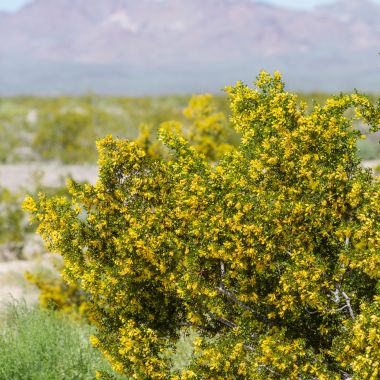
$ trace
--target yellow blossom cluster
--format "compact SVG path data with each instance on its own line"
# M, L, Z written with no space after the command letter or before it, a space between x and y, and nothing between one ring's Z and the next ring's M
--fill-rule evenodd
M89 311L89 305L87 301L87 296L77 283L66 284L61 277L53 276L48 276L42 272L38 274L34 273L26 272L25 277L28 281L37 286L40 292L39 296L40 306L43 308L57 310L70 315L74 318L82 318L80 317L90 318Z

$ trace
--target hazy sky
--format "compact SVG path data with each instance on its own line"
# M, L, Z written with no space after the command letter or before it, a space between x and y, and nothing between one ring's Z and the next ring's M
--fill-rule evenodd
M315 5L332 2L334 0L262 0L260 1L276 4L280 6L287 7L297 8L302 9L312 9ZM19 9L23 5L32 1L30 0L0 0L0 10L6 10L11 11ZM377 2L380 4L380 0L374 0ZM87 0L90 1L92 0ZM106 1L108 0L103 0ZM140 0L135 0L138 1Z
M30 2L27 0L0 0L0 9L3 10L7 10L11 11L16 10L28 2Z

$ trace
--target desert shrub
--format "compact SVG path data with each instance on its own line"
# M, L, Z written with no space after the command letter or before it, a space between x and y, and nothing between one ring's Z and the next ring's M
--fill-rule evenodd
M55 313L41 310L21 304L9 305L6 310L1 312L0 319L0 379L8 380L54 380L58 379L67 380L91 380L95 378L97 370L110 370L108 364L97 350L92 347L87 339L93 330L86 325L63 318Z
M217 110L213 102L213 98L210 94L193 96L190 100L188 106L183 110L184 121L170 121L161 123L160 128L169 132L180 133L196 151L203 154L210 162L214 162L231 149L236 135L227 120L225 114ZM168 155L167 147L162 145L155 135L155 130L153 126L148 124L142 124L140 127L140 133L135 142L139 146L152 158L161 158L165 159Z
M22 198L20 194L11 192L9 189L0 187L0 260L7 259L22 258L22 252L25 241L25 237L28 230L27 219L26 221L24 213L21 208Z
M84 110L72 110L65 112L58 110L48 115L39 122L39 128L36 133L33 140L33 147L43 160L59 160L64 163L73 163L88 162L94 155L94 150L90 141L96 138L92 116Z
M30 225L26 214L22 209L22 204L26 190L22 189L12 190L8 188L0 187L0 261L6 260L27 259L36 254L40 255L45 252L42 244L31 248L35 251L30 251L29 243L35 231L35 225ZM69 196L66 186L58 187L58 184L54 187L43 186L41 182L42 172L38 173L34 172L31 181L34 189L33 194L35 195L42 191L46 194L53 195Z
M98 137L111 132L123 136L133 136L141 143L150 146L151 153L163 154L155 136L157 128L164 120L163 114L167 117L172 116L174 121L165 123L168 128L181 128L188 138L190 142L206 153L216 154L227 150L230 143L234 137L233 130L226 121L223 112L216 112L216 107L220 107L222 102L215 102L214 97L207 95L193 96L190 102L190 106L183 111L183 107L177 110L179 99L174 98L162 99L136 99L126 100L120 104L129 109L121 109L102 106L97 99L93 97L78 99L76 107L67 100L54 104L47 103L41 110L37 127L33 134L32 147L42 160L57 160L67 164L72 163L94 162L96 153L93 141ZM142 119L138 125L134 113L138 113ZM140 135L136 135L137 126L141 124ZM138 108L133 111L134 106Z
M176 121L162 123L162 128L168 131L172 130L183 133L194 148L205 155L211 162L233 147L224 141L231 141L232 131L227 125L226 119L223 113L217 112L212 103L213 99L211 95L198 95L191 98L188 107L184 109L185 123L175 122ZM60 311L70 314L76 314L88 318L88 306L87 302L88 296L81 288L79 282L67 284L60 276L48 275L44 273L26 273L26 279L38 287L40 293L39 298L41 307ZM168 151L157 139L153 127L143 123L140 127L140 133L135 141L150 157L167 159ZM36 177L36 189L35 193L42 192L46 195L56 195L70 197L65 188L43 188Z
M36 273L26 272L25 275L26 280L35 285L39 291L39 304L42 309L49 309L62 312L70 315L74 318L87 318L88 305L87 300L88 296L80 287L77 283L73 283L69 284L64 281L58 273Z
M99 180L95 186L70 183L71 200L63 197L48 198L42 194L36 199L30 197L24 200L49 248L63 256L65 280L79 284L89 295L91 315L99 330L91 342L100 348L118 372L139 379L226 379L341 379L376 379L380 368L379 357L380 222L380 184L367 169L361 167L357 149L357 141L361 133L355 129L355 119L361 119L373 131L379 130L380 112L363 94L341 95L327 100L324 106L316 105L307 112L294 94L286 92L279 74L272 76L264 72L258 77L255 90L241 83L228 89L234 128L241 136L241 143L214 162L189 144L178 128L161 128L160 139L173 152L167 160L153 158L135 142L108 137L98 142L99 155ZM188 368L175 371L170 356L163 354L173 349L181 330L189 327L196 332L195 347Z

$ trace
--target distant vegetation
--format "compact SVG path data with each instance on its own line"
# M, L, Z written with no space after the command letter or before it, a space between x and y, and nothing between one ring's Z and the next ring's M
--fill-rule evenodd
M95 140L109 134L119 138L135 139L140 135L142 124L152 130L151 138L155 138L155 132L162 122L169 120L186 121L186 117L183 112L191 97L183 96L176 96L133 98L102 97L91 94L79 97L36 98L30 97L0 98L0 133L1 137L0 152L0 163L4 164L28 162L48 162L52 161L65 164L96 163L97 155L95 145ZM369 139L360 141L360 155L365 159L380 159L380 152L376 137L372 135ZM212 101L213 107L224 114L228 120L229 115L228 102L226 96L213 96ZM329 95L320 93L300 94L301 101L305 101L311 108L314 103L323 103ZM231 133L229 143L235 144L237 140ZM227 121L223 126L231 131L230 125ZM370 96L373 101L377 98Z

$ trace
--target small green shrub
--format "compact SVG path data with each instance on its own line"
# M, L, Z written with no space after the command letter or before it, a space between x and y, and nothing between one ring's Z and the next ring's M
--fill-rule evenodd
M108 366L97 351L92 347L88 340L91 331L88 326L65 318L53 312L30 307L23 304L16 304L8 307L2 314L0 321L0 380L80 380L95 379L96 370L109 370Z
M24 213L21 208L20 196L11 192L10 190L0 187L0 259L7 259L9 255L10 257L21 257L25 239L25 235L29 228L25 222L25 218Z

